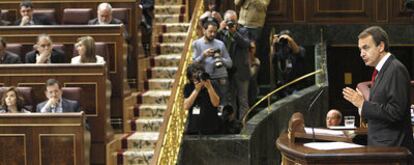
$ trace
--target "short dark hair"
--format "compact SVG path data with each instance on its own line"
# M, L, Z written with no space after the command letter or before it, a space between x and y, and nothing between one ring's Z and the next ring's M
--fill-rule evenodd
M7 44L7 43L5 39L2 37L0 37L0 44L2 44L5 49Z
M385 31L385 30L378 26L372 26L362 31L358 36L359 39L365 38L369 36L373 36L372 37L377 47L382 41L384 44L384 49L385 51L389 51L389 39L388 35Z
M204 68L200 63L196 62L195 62L191 64L187 67L187 71L186 76L189 81L192 82L193 75L196 73L203 72L204 72Z
M217 19L216 19L213 17L207 17L202 20L200 21L202 21L202 25L204 29L207 29L209 25L211 25L217 27L218 27L219 23L218 23Z
M46 83L46 87L55 85L56 83L59 87L60 89L60 85L58 80L51 78L52 79L48 79Z
M29 8L33 8L33 5L31 1L29 0L25 0L21 2L19 6L21 7L19 8L24 7Z

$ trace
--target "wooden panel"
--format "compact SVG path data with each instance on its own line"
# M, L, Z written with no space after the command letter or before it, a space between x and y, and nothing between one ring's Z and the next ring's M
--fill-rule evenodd
M375 6L376 10L376 21L379 22L388 22L389 5L387 0L376 0Z
M390 13L390 22L395 23L401 23L403 22L408 23L412 23L412 18L410 13L408 12L406 12L406 10L404 6L404 0L390 0L391 5L390 3L391 8Z
M305 19L305 0L293 0L293 21L296 22L303 22L307 21Z
M302 23L330 23L334 24L355 23L359 24L364 23L404 24L412 24L412 19L411 14L404 8L404 0L272 0L268 8L267 20L266 24L274 26L281 24ZM230 8L234 8L231 1L223 3L222 8L226 9Z
M25 135L24 134L0 134L0 145L3 149L0 149L0 164L22 164L20 165L27 164L26 154L25 137Z
M44 100L44 84L48 78L54 78L61 82L64 86L73 87L81 87L84 94L81 97L81 105L82 109L86 109L89 125L91 129L92 143L94 144L91 149L97 149L97 148L105 150L105 144L112 139L113 131L109 122L110 110L106 109L109 103L109 97L106 96L107 91L106 76L106 70L104 65L88 64L79 65L67 64L18 64L14 65L0 65L0 82L4 82L6 86L31 86L33 89L33 93L36 94L34 101L38 103ZM92 152L92 158L103 161L101 158L106 156L97 154L106 152Z
M20 158L19 163L15 164L28 164L32 165L49 164L68 164L72 165L76 164L80 165L84 164L85 152L85 144L87 141L85 138L85 125L84 123L85 117L83 113L51 113L47 114L35 113L29 114L0 114L0 143L2 143L6 140L11 144L1 144L2 152L7 146L7 154L13 155L7 159L12 161L0 164L14 164L11 159L16 158ZM9 139L3 139L3 137L10 137ZM7 160L2 158L0 161Z
M374 146L376 147L367 146L349 149L325 150L319 150L311 148L304 146L304 143L311 142L311 139L302 139L300 142L292 143L289 141L287 132L280 135L276 141L276 145L282 154L283 160L285 164L313 164L336 165L341 164L352 165L350 164L357 165L355 164L362 165L384 165L399 164L401 165L410 164L411 155L410 151L406 148L402 147L386 147Z
M373 15L373 0L348 0L344 1L330 0L309 0L305 2L307 2L306 17L308 21L313 22L321 22L344 23L350 23L348 22L356 23L369 22L374 20Z
M52 164L67 165L71 165L75 164L75 141L74 136L76 135L54 134L41 134L39 135L40 141L39 149L40 157L40 163L38 164Z
M266 20L268 24L275 24L279 23L292 22L292 1L290 0L272 0L269 5L268 7Z

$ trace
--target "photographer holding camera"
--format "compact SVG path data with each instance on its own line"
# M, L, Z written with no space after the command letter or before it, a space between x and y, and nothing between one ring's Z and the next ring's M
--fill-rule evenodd
M238 20L236 11L231 10L227 10L224 15L224 20L221 22L219 31L216 38L224 42L228 51L233 62L233 65L229 72L230 90L232 94L232 106L237 110L238 114L238 118L241 119L245 112L249 109L248 98L249 81L251 76L250 70L249 59L249 53L250 41L248 37L248 30L244 27L238 24L237 21Z
M217 94L213 85L211 82L209 74L205 72L203 66L197 63L193 63L188 66L186 75L189 82L185 85L184 90L184 109L189 111L189 117L187 129L185 134L216 134L221 133L222 122L218 115L218 111L217 108L220 102L220 98Z
M272 63L273 61L273 68L275 72L276 83L277 87L279 87L301 76L305 73L305 49L301 46L296 43L291 36L289 30L282 30L278 35L274 35L272 43L271 53L273 56ZM304 85L303 82L299 82L287 87L280 92L279 96L284 97L291 94L296 91L301 89Z
M193 61L202 65L207 73L211 76L211 82L217 86L218 86L218 93L221 99L221 105L226 105L230 103L230 98L228 82L228 74L227 69L232 67L232 61L223 42L219 40L215 39L217 31L218 23L213 17L208 17L202 20L204 36L200 38L193 42L192 46L194 51L193 57Z

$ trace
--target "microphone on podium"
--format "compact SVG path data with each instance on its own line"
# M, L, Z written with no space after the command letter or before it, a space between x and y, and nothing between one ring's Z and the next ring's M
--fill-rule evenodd
M320 88L319 92L315 95L314 96L311 100L311 103L309 105L307 109L307 113L308 111L311 117L312 114L312 109L314 105L319 98L321 96L325 89L326 88L322 85ZM314 129L315 125L315 121L314 119L312 124L311 122L312 134L312 140L315 141L315 133Z

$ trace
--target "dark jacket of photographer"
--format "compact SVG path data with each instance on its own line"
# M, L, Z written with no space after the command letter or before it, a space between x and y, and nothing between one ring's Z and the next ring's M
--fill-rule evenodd
M233 62L233 65L231 69L229 69L229 76L232 80L234 78L240 80L249 80L250 78L249 56L249 52L248 50L250 45L250 41L248 37L248 30L244 27L241 26L243 25L238 25L237 31L232 34L226 29L219 30L217 34L216 38L224 42L225 45Z
M305 49L301 46L299 46L299 52L294 54L291 48L287 46L289 44L276 44L278 45L273 45L278 48L275 49L277 50L272 59L275 72L276 76L277 85L280 86L285 84L301 76L305 73ZM302 88L304 84L300 82L295 84L291 86L286 88L287 89L289 94L293 92L294 90L298 90Z
M216 134L221 133L222 122L218 115L217 107L214 107L210 99L207 89L203 87L200 91L189 111L188 125L186 130L186 134ZM184 97L186 98L190 97L191 93L194 91L195 87L193 83L187 83L184 88ZM218 88L213 85L214 90ZM197 112L195 112L195 109L198 109Z

